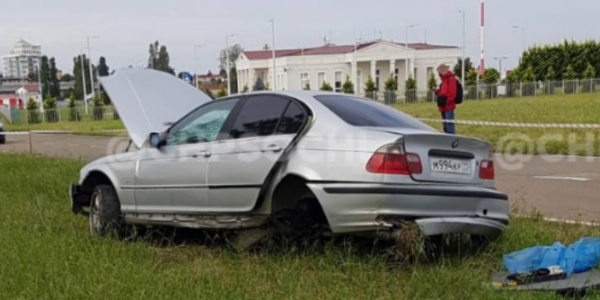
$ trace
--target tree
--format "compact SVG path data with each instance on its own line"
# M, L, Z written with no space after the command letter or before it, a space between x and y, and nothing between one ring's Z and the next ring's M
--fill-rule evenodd
M43 104L44 106L46 117L46 121L49 122L58 122L58 114L56 110L57 106L56 99L49 93L47 93Z
M473 87L477 85L477 81L478 73L475 69L471 69L466 75L466 83L467 87Z
M547 81L552 81L556 79L556 74L553 67L551 66L549 66L547 70L546 74L544 78Z
M497 84L500 78L500 74L497 70L492 68L489 68L485 70L484 75L482 79L483 82L488 85L492 85Z
M247 85L244 85L242 92L243 93L248 93L249 91L249 89Z
M28 123L33 124L40 123L41 121L39 111L39 107L36 101L32 98L30 98L27 103L26 105L26 109L28 113Z
M454 74L459 77L461 77L462 71L462 58L459 58L457 63L454 68ZM465 77L471 70L475 70L473 65L471 59L467 57L465 60Z
M521 95L524 96L534 96L535 94L536 88L535 84L536 80L536 75L535 75L533 67L529 66L525 71L521 77L521 81L523 82L523 86L521 91Z
M227 68L227 50L229 53L229 68L231 69L236 68L236 63L239 57L244 50L239 44L234 44L236 45L231 46L227 49L224 49L220 51L219 62L219 66L220 70L226 70Z
M303 90L309 91L310 89L311 91L311 87L309 82L306 82L305 87L304 85Z
M416 84L416 80L414 79L412 75L410 75L408 79L405 82L405 93L406 101L409 102L413 102L417 100L416 88L417 88Z
M371 76L369 76L365 84L364 92L365 92L367 98L370 98L374 100L377 100L377 96L376 93L377 89L373 80Z
M104 100L102 97L101 93L95 93L93 98L92 99L92 104L93 108L92 111L92 119L95 121L99 120L103 120L104 112L103 105L104 107Z
M328 82L324 81L323 82L320 88L321 91L333 91L333 88L332 87Z
M594 79L596 74L595 71L594 67L590 64L589 63L585 70L583 74L583 78L586 79Z
M76 99L84 99L83 90L83 78L85 78L86 90L89 94L91 91L91 84L89 68L89 59L86 58L85 54L77 56L73 60L74 65L73 68L73 76L75 77L74 92ZM94 66L91 67L95 70ZM82 67L84 68L82 72ZM82 65L83 60L83 67Z
M69 95L68 100L68 107L70 111L69 116L69 121L79 121L80 119L79 112L77 109L75 101L75 97L72 91Z
M564 77L563 75L564 80L575 80L577 76L577 75L572 65L568 65L564 73Z
M254 91L261 91L265 90L265 85L263 81L260 77L257 77L257 78L254 85L252 89Z
M68 108L72 109L76 108L75 97L73 93L70 93L68 97Z
M102 77L109 76L110 69L106 62L106 61L105 57L101 57L100 56L99 61L97 68L98 76Z
M433 72L431 72L429 76L427 84L428 88L427 97L427 101L433 101L434 97L434 93L433 92L438 86L438 84L435 76Z
M148 68L165 72L170 74L175 75L175 71L170 65L170 57L166 45L160 45L159 41L155 41L154 43L149 45L149 51Z
M49 83L50 81L49 87L50 85L49 91L52 97L56 98L60 97L60 81L57 76L58 70L56 66L56 61L54 57L52 57L49 61L49 76L50 74Z
M345 81L342 87L342 92L346 94L354 94L354 86L352 82L350 80L349 76L347 76Z
M75 79L71 74L67 73L65 73L60 79L61 82L70 82L74 80Z
M220 98L225 97L229 94L227 94L227 90L225 84L221 84L220 88L217 93L216 95L217 99Z
M396 78L394 74L390 74L389 78L384 82L384 88L386 92L385 95L385 100L388 105L396 100L396 92L398 89L398 84Z
M521 81L525 83L529 83L537 81L536 80L536 78L533 67L529 66L525 71L525 73L521 77Z
M48 93L51 91L52 77L50 73L50 69L49 65L48 58L47 56L42 56L40 62L39 80L41 81L43 94L44 93Z
M238 85L237 74L237 70L235 67L230 69L230 77L231 81L230 86L232 94L237 94L238 92Z

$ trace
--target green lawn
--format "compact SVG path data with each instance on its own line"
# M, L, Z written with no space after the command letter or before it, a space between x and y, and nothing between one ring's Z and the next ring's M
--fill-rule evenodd
M79 134L92 135L104 135L109 136L124 135L127 133L104 133L101 131L110 130L119 130L124 129L123 123L119 120L104 120L100 121L91 121L69 122L46 123L32 124L12 125L5 121L5 130L10 131L20 131L43 130L60 130L73 131Z
M479 252L450 251L433 260L407 265L399 265L392 262L389 257L362 243L338 240L327 243L323 249L290 247L279 250L269 248L250 253L236 253L221 246L195 242L184 238L173 244L147 239L124 241L111 238L101 239L92 238L88 235L86 218L70 214L67 190L68 184L76 179L82 163L78 161L0 154L0 204L2 215L0 219L0 299L291 299L562 299L550 293L523 293L495 291L487 285L493 271L501 269L502 254L537 244L549 244L557 240L568 243L584 236L599 236L600 228L547 223L539 219L515 218L502 239Z
M456 109L456 119L463 120L533 123L577 123L600 124L600 94L587 94L583 95L553 96L472 101L466 101ZM497 152L522 152L510 147L502 147L501 140L508 135L525 134L535 146L535 153L540 153L539 144L541 137L550 135L557 135L553 138L563 140L552 140L547 143L546 152L550 154L600 155L600 130L582 129L536 129L497 127L469 125L457 125L458 134L481 138L491 142L495 145ZM435 104L429 103L398 105L397 108L417 118L430 118L439 119L440 117ZM573 139L577 145L586 143L588 133L592 136L593 151L589 153L577 149L571 150L569 146L569 140ZM441 129L440 123L430 123L436 128ZM515 138L510 138L505 141L515 141Z

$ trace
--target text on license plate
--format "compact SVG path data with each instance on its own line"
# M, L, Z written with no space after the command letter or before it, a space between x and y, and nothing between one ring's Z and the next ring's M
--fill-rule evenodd
M440 158L430 157L430 165L433 172L451 173L462 174L471 174L471 162L467 160Z

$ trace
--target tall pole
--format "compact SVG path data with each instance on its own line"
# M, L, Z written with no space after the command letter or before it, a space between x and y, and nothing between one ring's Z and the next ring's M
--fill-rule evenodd
M521 42L521 48L524 53L525 50L525 43L524 32L524 28L522 26L518 25L513 25L513 29L515 29L519 30L520 38Z
M273 74L273 90L277 90L276 68L276 59L275 40L275 23L273 19L270 20L272 27L272 54Z
M198 77L199 73L198 58L198 54L197 52L198 48L201 48L207 45L196 45L194 46L195 58L195 63L196 73L195 78L196 88L199 89L200 89L200 87Z
M88 104L87 95L85 69L85 56L84 52L85 48L84 48L80 50L81 58L81 68L83 87L83 97L85 109L86 116L88 113Z
M42 82L41 75L41 57L39 57L38 60L38 83L39 87L40 103L41 112L44 112L43 101L44 103L44 98Z
M463 26L462 30L463 38L462 61L461 66L461 82L463 87L465 86L466 70L466 10L462 10L458 12L462 14L462 20Z
M226 56L226 65L227 71L226 69L227 79L227 87L228 95L232 94L231 93L231 85L230 74L229 49L229 45L228 40L230 36L234 36L232 35L226 35L226 50L225 48Z
M485 71L485 0L481 0L481 8L480 39L480 71L479 69L480 76L483 76Z
M408 44L409 36L409 29L414 28L418 26L417 24L412 24L414 25L410 25L406 26L405 31L405 39L406 37L405 46L406 50L405 65L405 74L407 80L409 77L409 48ZM412 76L412 72L411 70L411 74Z
M94 79L93 72L92 56L90 42L91 39L96 39L101 37L97 36L87 36L87 44L89 59L89 68L91 87L91 96L93 97L95 93Z
M502 73L503 69L502 66L503 60L509 59L508 58L508 56L503 56L501 57L495 57L494 59L498 61L499 62L499 66L500 80L502 80Z

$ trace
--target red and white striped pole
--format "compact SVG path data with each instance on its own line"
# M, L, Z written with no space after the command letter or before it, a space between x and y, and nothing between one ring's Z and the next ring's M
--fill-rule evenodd
M480 76L483 76L485 71L485 0L481 0L481 10L480 31L480 65L479 72Z

